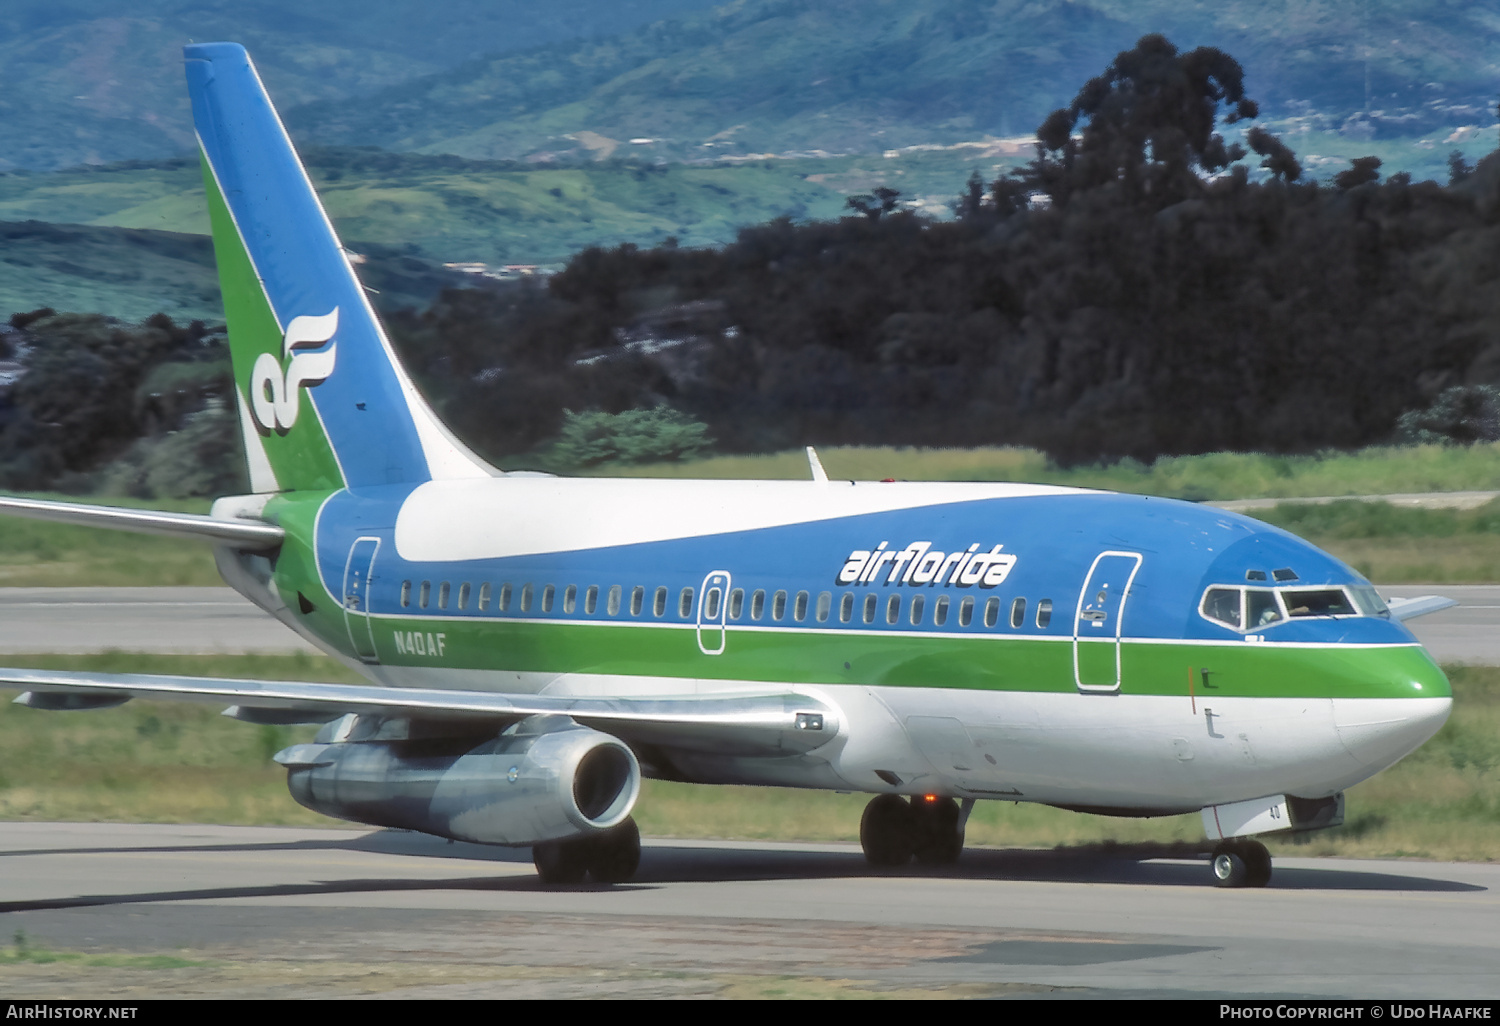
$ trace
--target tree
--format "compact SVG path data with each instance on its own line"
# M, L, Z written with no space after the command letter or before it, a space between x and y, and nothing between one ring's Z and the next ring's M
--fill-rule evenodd
M1202 176L1218 173L1246 154L1241 145L1227 145L1214 128L1222 108L1227 124L1258 116L1258 106L1243 93L1243 69L1230 55L1206 46L1183 54L1161 34L1142 37L1134 49L1120 53L1103 74L1087 82L1069 107L1054 111L1038 129L1038 158L1027 171L1028 181L1062 203L1073 193L1117 182L1132 201L1150 197L1155 206L1165 206L1202 190ZM1073 135L1082 120L1085 124L1080 137Z
M1259 126L1251 126L1246 135L1246 140L1254 152L1265 158L1260 166L1271 172L1275 180L1289 182L1296 181L1301 175L1301 167L1294 152L1276 137Z
M1352 159L1351 168L1336 175L1333 181L1337 188L1346 191L1368 183L1378 182L1380 177L1379 171L1382 161L1378 157L1367 156Z
M859 194L849 197L846 203L846 207L854 210L873 222L879 220L883 214L889 213L895 209L901 192L881 185L868 194Z

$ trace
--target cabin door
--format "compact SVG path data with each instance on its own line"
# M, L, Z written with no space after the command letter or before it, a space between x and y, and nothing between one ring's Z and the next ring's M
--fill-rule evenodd
M1117 692L1121 681L1121 637L1123 614L1131 585L1144 558L1139 553L1104 551L1096 557L1084 582L1075 615L1074 646L1075 681L1080 691Z
M363 537L356 540L350 551L344 575L343 603L348 633L354 652L363 661L373 663L378 661L369 612L369 597L376 555L380 545L380 538Z
M707 655L717 655L724 653L727 637L726 624L728 600L731 578L728 571L713 571L706 576L701 586L697 611L697 640L700 651Z

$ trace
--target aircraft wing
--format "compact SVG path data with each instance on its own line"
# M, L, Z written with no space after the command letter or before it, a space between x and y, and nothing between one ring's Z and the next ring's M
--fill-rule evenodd
M1393 619L1404 621L1452 607L1458 604L1456 600L1440 596L1433 595L1407 598L1392 598L1385 601Z
M305 682L286 682L159 675L83 673L32 669L0 669L0 688L26 689L16 702L41 709L99 708L138 698L230 703L229 715L258 722L320 722L350 713L446 720L513 721L534 715L562 715L630 741L712 753L770 756L803 754L830 741L839 729L835 710L817 699L792 693L703 697L633 698L569 697Z

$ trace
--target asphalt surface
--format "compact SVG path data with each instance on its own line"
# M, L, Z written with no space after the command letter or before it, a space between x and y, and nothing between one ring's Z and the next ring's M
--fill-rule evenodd
M269 996L642 997L886 992L1007 997L1190 997L1493 998L1500 994L1500 866L1282 858L1265 890L1216 890L1205 862L1092 848L1069 853L972 849L950 870L874 873L854 846L649 841L635 882L615 887L544 888L522 851L450 843L403 832L160 825L8 823L0 840L0 944L23 933L28 948L132 956L138 960L0 963L0 990L6 997ZM140 956L164 954L195 964L159 969Z
M267 653L317 650L229 588L0 588L0 653L75 653L113 650L173 653ZM1439 661L1500 666L1500 586L1407 585L1379 587L1383 596L1440 594L1457 599L1461 606L1412 620L1409 626Z

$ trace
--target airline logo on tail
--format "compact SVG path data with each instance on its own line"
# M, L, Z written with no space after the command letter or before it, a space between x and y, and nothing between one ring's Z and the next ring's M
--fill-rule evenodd
M332 375L335 368L337 347L336 341L325 350L317 350L333 338L338 326L338 306L322 316L299 316L292 319L285 332L281 360L268 351L259 355L253 366L249 384L252 417L263 435L274 431L284 436L295 424L300 410L301 389L318 385Z

